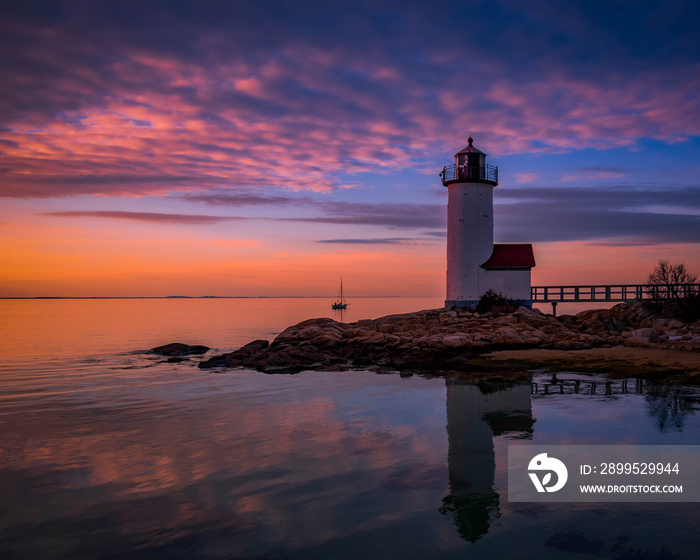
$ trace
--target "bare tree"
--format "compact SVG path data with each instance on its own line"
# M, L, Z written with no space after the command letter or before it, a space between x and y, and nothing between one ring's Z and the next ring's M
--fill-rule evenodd
M674 264L666 260L661 260L654 270L649 275L647 281L647 291L652 299L658 301L666 299L677 301L688 297L696 293L698 289L697 282L697 275L690 273L684 263Z

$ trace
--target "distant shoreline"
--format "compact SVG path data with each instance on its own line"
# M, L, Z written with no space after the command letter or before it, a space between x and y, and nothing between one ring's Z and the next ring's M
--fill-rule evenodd
M136 299L332 299L338 296L332 295L306 296L202 296L185 296L171 295L169 296L1 296L0 300L113 300ZM353 299L395 299L402 298L428 298L434 296L385 296L353 296Z

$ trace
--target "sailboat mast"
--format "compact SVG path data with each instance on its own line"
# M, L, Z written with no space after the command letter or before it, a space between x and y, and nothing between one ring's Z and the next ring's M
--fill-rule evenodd
M345 302L343 294L342 278L341 276L340 287L340 291L339 298L336 302L332 304L332 308L335 309L345 309L347 305L347 303Z

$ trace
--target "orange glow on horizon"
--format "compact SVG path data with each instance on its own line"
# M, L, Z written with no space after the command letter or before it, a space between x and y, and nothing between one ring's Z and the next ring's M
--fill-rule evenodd
M185 228L170 227L168 235L156 227L146 226L129 228L93 229L87 227L4 223L0 229L0 243L3 247L3 266L0 272L0 297L65 296L165 296L169 295L272 296L326 296L335 294L339 278L343 276L347 288L358 296L413 296L440 297L444 294L445 256L442 243L408 245L340 245L336 248L314 243L297 241L224 238L192 234ZM684 262L692 272L699 272L700 248L697 244L682 244L625 246L588 242L535 243L536 266L532 272L532 285L564 285L622 283L629 284L644 283L648 274L660 259Z
M315 244L306 249L293 245L274 245L255 240L190 238L182 230L169 237L142 238L129 232L87 230L75 227L7 225L0 230L0 245L5 247L5 265L0 273L0 297L60 296L64 297L202 295L241 296L310 296L335 294L339 278L343 276L355 295L382 295L391 296L438 295L442 292L444 279L444 256L432 246L410 245L371 250L352 248L329 251L327 246Z

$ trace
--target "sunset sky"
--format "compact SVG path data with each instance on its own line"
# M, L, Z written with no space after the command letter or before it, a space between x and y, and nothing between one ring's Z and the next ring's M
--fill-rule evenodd
M533 285L642 282L660 258L684 263L700 274L700 3L694 1L597 0L539 1L308 1L2 1L0 11L0 296L225 296L334 295L341 276L349 295L444 296L446 191L437 174L467 142L469 134L501 173L495 193L495 241L534 243Z

